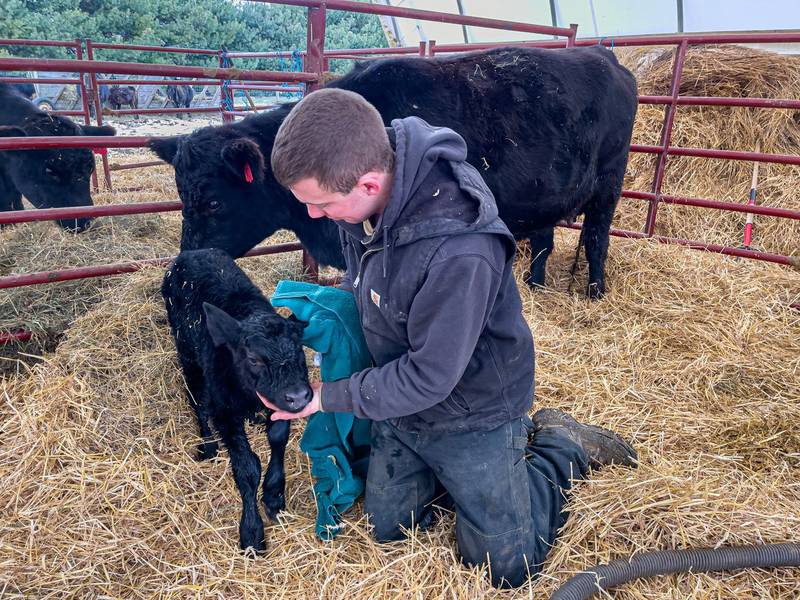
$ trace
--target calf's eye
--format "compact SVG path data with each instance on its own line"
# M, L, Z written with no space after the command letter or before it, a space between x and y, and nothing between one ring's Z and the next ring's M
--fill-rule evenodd
M217 200L213 200L208 204L209 208L211 211L215 211L219 209L221 205L221 203Z

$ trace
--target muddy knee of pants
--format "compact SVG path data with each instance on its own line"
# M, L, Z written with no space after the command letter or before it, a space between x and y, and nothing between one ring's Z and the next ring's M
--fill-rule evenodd
M431 518L430 502L434 497L436 480L431 470L409 446L413 441L413 436L397 431L387 423L375 421L372 426L373 441L365 493L364 509L374 527L373 536L378 541L394 541L405 537L404 529L410 529L416 526L427 527Z
M417 482L413 481L402 484L387 486L368 486L365 497L364 508L373 527L373 537L379 542L395 541L406 537L403 528L410 529L419 523L421 508L418 503L418 495Z
M526 544L526 531L521 528L502 533L490 535L483 532L475 525L459 514L456 524L456 534L459 553L463 562L470 567L482 565L488 569L491 575L491 582L494 587L518 587L541 569L541 565L534 565L534 558L525 554Z

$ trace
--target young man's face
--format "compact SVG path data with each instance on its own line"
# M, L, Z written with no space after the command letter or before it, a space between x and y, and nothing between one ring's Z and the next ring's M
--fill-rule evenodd
M291 191L299 201L305 205L311 218L327 217L333 220L343 221L353 224L357 224L381 213L385 207L388 196L388 184L391 178L385 173L368 173L361 177L354 188L346 194L331 192L321 188L317 180L313 178L308 178L300 180L289 187Z

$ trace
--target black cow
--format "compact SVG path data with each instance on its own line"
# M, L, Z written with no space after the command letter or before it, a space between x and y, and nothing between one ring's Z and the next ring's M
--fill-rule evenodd
M36 208L91 206L92 202L89 186L89 179L96 165L90 149L48 149L44 150L14 150L0 151L0 211L22 210L21 195L25 196ZM0 83L0 137L51 136L106 136L115 134L115 129L107 126L100 127L78 124L65 117L52 115L40 110L6 84ZM66 229L81 231L90 223L88 218L58 220L59 224Z
M12 86L17 92L27 99L32 100L36 94L35 84L31 83L13 83Z
M138 108L138 96L136 90L133 86L120 87L119 85L112 85L109 91L107 101L113 110L119 110L124 105L129 105L132 110Z
M194 91L190 85L168 85L166 89L166 93L169 100L177 108L183 107L186 108L190 107L194 95Z
M508 47L442 58L393 58L363 63L328 86L356 91L377 107L388 125L392 119L416 115L434 125L451 127L465 138L469 149L468 161L479 170L496 197L501 216L516 237L530 239L533 258L528 283L543 285L547 257L552 252L554 226L562 219L569 221L584 213L584 242L589 265L589 296L600 297L605 291L604 269L611 221L620 194L637 105L636 81L628 70L619 65L612 51L597 46L552 50ZM184 203L182 248L222 247L237 257L280 228L292 229L319 263L343 267L336 226L328 220L312 220L289 192L277 184L267 166L275 135L291 105L232 124L201 129L190 134L151 143L158 156L174 165L179 193ZM244 177L245 164L250 166L256 181L251 185Z
M212 440L212 423L229 452L234 478L243 500L243 509L240 523L240 544L243 549L251 547L258 551L265 550L264 527L257 508L257 492L261 471L259 459L250 447L244 427L246 419L265 423L271 450L270 460L264 480L262 501L268 515L273 521L285 505L284 454L290 431L289 421L269 421L270 411L258 400L257 391L283 410L298 412L306 406L312 397L301 340L303 326L297 321L283 318L275 312L271 304L225 252L215 249L181 252L167 271L161 288L178 354L203 441L199 450L200 460L216 455L217 443Z

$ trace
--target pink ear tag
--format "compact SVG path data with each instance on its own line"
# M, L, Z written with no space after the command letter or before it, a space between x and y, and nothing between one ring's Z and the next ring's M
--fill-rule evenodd
M248 183L252 183L254 179L253 176L250 165L246 162L244 166L244 173L245 181Z

